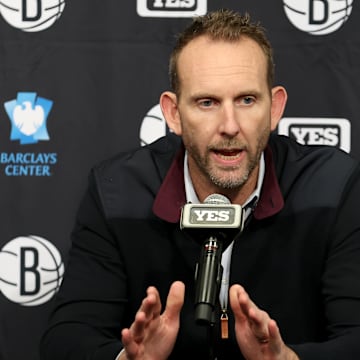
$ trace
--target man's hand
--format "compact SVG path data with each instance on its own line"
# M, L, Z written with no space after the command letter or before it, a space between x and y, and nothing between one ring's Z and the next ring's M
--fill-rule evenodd
M141 305L130 328L126 328L122 330L122 340L125 351L118 360L158 360L167 359L173 349L179 329L179 319L180 311L183 305L185 289L183 282L176 281L171 285L167 299L166 306L164 311L161 315L161 303L158 291L154 286L147 289L147 295L143 300Z
M261 310L253 303L244 289L239 285L233 285L230 289L230 304L235 316L235 326L236 338L241 351L244 356L247 360L299 360L298 356L288 347L284 343L281 337L279 329L276 323L265 311Z

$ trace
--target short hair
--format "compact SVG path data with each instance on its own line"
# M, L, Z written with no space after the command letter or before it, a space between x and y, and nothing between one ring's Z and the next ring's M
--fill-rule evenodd
M273 49L266 35L265 29L258 23L253 23L248 12L243 15L232 10L224 9L220 9L201 16L195 17L190 25L181 32L178 36L174 47L170 56L169 69L170 84L173 91L180 96L180 83L178 75L178 61L179 55L185 46L194 39L204 35L208 36L213 40L236 41L244 36L253 40L261 47L267 59L267 82L270 90L272 88L274 79L274 72Z

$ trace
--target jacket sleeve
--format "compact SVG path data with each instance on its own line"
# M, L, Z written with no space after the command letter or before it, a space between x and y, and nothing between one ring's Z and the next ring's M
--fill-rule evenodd
M121 324L125 305L127 301L126 294L127 293L124 268L116 243L107 226L101 207L93 176L90 176L90 183L89 188L81 203L72 235L72 244L63 282L55 301L55 306L50 318L48 327L42 338L40 346L41 360L56 360L115 359L122 347L120 340Z
M344 188L332 231L332 238L329 245L322 281L323 297L325 306L327 325L328 340L320 343L309 343L291 346L299 356L301 360L338 360L342 359L353 360L360 359L360 219L359 212L360 190L360 173L358 168Z

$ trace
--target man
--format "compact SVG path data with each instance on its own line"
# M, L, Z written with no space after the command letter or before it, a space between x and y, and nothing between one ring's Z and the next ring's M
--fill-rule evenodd
M119 155L95 167L91 174L89 188L80 208L67 270L48 329L43 338L41 347L42 359L160 360L165 359L273 359L279 360L360 359L360 222L356 212L360 193L359 163L336 148L302 146L287 138L271 134L283 114L287 98L286 89L273 85L273 61L271 48L262 28L245 16L226 10L220 10L198 18L180 35L170 60L170 73L173 92L163 92L160 103L169 128L175 133L137 151ZM208 327L195 323L194 307L195 287L194 272L203 242L179 228L181 209L187 202L202 203L210 194L221 194L244 209L245 227L227 244L222 256L223 278L213 323Z

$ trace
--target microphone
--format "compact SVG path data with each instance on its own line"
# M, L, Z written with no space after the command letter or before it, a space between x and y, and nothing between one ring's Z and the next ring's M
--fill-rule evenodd
M203 204L185 204L182 209L180 224L180 228L190 233L191 235L200 237L203 242L199 260L196 265L195 274L196 291L195 294L195 319L198 324L203 325L214 323L214 310L219 294L222 277L222 270L221 259L224 242L228 245L243 227L242 206L235 204L231 204L228 198L219 194L212 194L206 198Z

